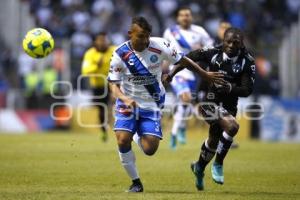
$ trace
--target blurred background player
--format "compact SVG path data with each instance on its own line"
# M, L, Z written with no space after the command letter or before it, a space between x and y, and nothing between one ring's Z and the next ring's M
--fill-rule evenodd
M187 120L188 116L192 113L192 109L191 102L195 96L197 81L192 71L187 70L189 69L185 69L176 74L176 75L172 81L171 85L176 96L181 102L177 104L176 111L174 116L174 120L171 132L170 143L170 147L175 150L177 141L176 143L177 138L180 143L185 144L186 142L186 130ZM176 14L177 24L170 27L165 30L163 37L174 44L176 48L181 50L185 54L189 53L190 51L204 47L210 47L213 45L213 41L207 32L200 26L192 24L193 18L191 9L188 7L182 7L178 9Z
M192 170L196 177L196 186L198 190L204 190L204 185L203 181L205 166L211 161L216 153L216 157L211 170L213 180L219 184L224 184L223 165L223 161L233 141L234 136L236 135L239 129L239 125L236 120L237 106L239 97L247 97L252 93L255 76L255 67L254 60L244 47L243 39L244 37L242 32L236 28L230 28L225 31L224 39L222 46L211 49L201 49L190 52L187 56L196 62L206 62L209 66L209 70L223 73L226 84L209 84L209 85L205 101L210 104L201 104L200 111L210 125L208 137L202 145L198 161L191 164ZM174 69L169 76L173 77L175 69Z
M225 21L221 21L223 22L220 22L217 32L217 36L214 42L214 46L220 45L223 42L224 36L225 31L229 28L232 27L230 23Z
M136 17L132 19L132 23L128 33L130 40L120 45L115 51L112 58L110 72L107 79L110 83L110 88L115 98L117 98L116 103L115 125L114 130L116 134L119 151L120 160L124 168L132 180L132 184L129 188L128 192L143 192L143 186L138 174L135 162L135 156L131 147L132 140L135 141L146 155L151 156L158 150L159 143L162 138L161 121L161 113L160 109L164 107L165 91L161 81L162 71L161 63L165 60L173 64L178 62L180 66L189 66L189 68L195 69L201 76L210 82L213 81L222 82L222 75L219 73L212 73L206 72L195 63L188 59L167 41L162 38L150 37L152 27L144 17Z
M93 47L89 48L84 55L82 66L82 74L88 76L89 78L90 87L92 88L93 96L93 100L95 104L98 109L98 115L100 126L102 130L102 136L101 138L104 142L107 141L107 120L108 114L104 106L108 106L109 97L108 92L108 85L106 79L109 71L110 61L112 55L114 50L115 50L115 46L111 45L108 38L106 32L100 32L94 36Z

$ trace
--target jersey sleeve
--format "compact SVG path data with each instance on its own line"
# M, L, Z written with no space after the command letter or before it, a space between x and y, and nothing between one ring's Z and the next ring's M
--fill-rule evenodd
M172 42L166 41L168 40L163 39L161 46L162 52L165 59L166 60L170 62L171 64L175 64L181 60L184 55L179 49L175 47L175 46Z
M213 42L213 40L207 32L203 29L201 35L202 35L201 40L202 41L200 41L203 47L213 47L214 40Z
M88 74L94 73L96 72L98 67L98 63L94 61L92 52L91 51L87 51L84 56L82 64L81 73L85 75Z
M170 30L168 29L166 29L163 34L163 38L167 40L168 41L170 41L171 35Z
M181 48L174 36L172 34L170 30L171 29L166 29L163 35L163 38L173 45L176 49L181 49Z
M118 56L116 52L114 52L111 59L109 72L107 80L111 82L118 82L122 81L123 75L124 77L125 70L123 62L119 56Z
M252 87L253 87L255 80L256 68L256 66L253 60L247 67L246 73L247 73L251 80Z

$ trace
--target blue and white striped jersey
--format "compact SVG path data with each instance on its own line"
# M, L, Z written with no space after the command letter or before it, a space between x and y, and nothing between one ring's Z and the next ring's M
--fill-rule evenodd
M126 95L130 97L137 102L138 106L141 108L149 110L158 110L164 105L165 91L161 81L162 70L161 65L163 60L166 60L173 64L177 63L183 56L183 54L169 42L163 38L151 37L149 46L141 52L138 52L132 49L129 41L122 44L116 49L111 60L110 69L108 77L108 81L115 82L119 82L121 91ZM121 100L117 100L117 106L122 104Z

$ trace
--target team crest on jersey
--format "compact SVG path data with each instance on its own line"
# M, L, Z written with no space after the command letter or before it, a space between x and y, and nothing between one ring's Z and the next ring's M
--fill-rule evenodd
M241 69L241 66L237 63L236 63L232 65L232 69L234 73L239 73Z
M158 56L157 55L153 55L150 57L150 61L153 63L157 62L158 60Z

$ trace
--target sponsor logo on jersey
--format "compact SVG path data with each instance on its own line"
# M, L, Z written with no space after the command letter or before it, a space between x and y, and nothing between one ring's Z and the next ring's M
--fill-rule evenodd
M220 63L217 61L215 61L215 65L216 63L219 67L220 68L221 67L221 63Z
M152 76L129 76L128 78L128 82L130 82L136 85L150 85L155 83L156 81L156 76L154 75L150 75Z

